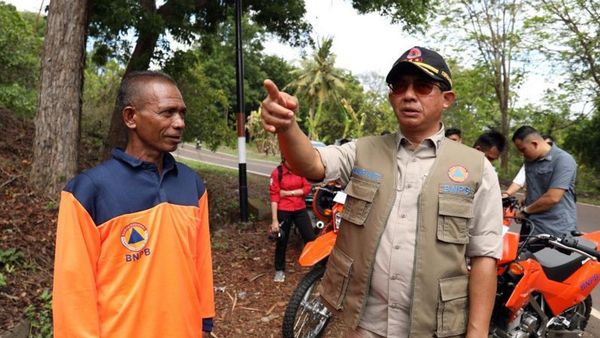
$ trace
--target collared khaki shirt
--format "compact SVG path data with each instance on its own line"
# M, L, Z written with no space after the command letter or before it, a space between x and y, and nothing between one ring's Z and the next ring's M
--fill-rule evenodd
M409 311L411 304L411 295L416 232L418 216L418 199L423 184L435 160L439 145L444 136L443 126L438 132L417 145L412 145L399 131L397 135L398 150L397 155L398 174L395 201L377 250L368 299L359 326L382 336L391 337L407 337L409 326ZM501 235L496 230L500 228L500 224L496 224L503 218L498 212L499 208L487 205L488 197L501 194L496 173L490 162L485 160L481 186L474 197L474 217L469 227L470 240L467 249L467 257L482 256L500 258L502 251ZM334 147L318 148L323 163L326 169L325 181L338 180L344 185L348 183L354 162L356 145L353 141L340 146Z

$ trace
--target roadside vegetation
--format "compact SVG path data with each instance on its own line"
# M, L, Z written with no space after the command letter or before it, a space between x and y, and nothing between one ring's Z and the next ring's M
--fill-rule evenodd
M85 26L87 45L80 58L67 59L67 64L81 63L82 74L69 74L84 80L82 88L55 83L63 77L45 78L56 67L44 53L60 53L72 47L43 49L50 37L63 36L66 25L52 24L52 13L22 13L0 0L0 310L0 334L27 318L31 323L33 337L47 337L51 329L50 309L55 226L60 188L75 174L100 162L124 137L119 123L115 123L114 99L120 81L129 71L158 68L176 78L187 105L185 142L237 156L236 115L235 24L233 2L145 1L142 7L138 2L114 0L56 1L66 14L85 5L90 17L76 24ZM578 201L600 205L600 10L597 1L582 0L480 1L447 1L444 14L434 10L438 2L430 0L415 2L352 0L352 6L360 13L381 13L382 19L400 23L407 32L448 55L458 101L444 115L445 126L461 128L467 146L488 128L500 131L509 139L517 127L527 124L555 137L557 144L574 155L579 165L577 180ZM315 37L305 16L305 0L292 0L283 2L244 2L243 35L245 67L245 108L248 158L280 162L276 136L263 131L259 118L263 79L272 78L280 88L298 96L300 108L296 114L301 128L314 139L330 145L340 138L353 138L396 131L397 124L388 102L384 74L355 74L336 65L335 37ZM217 280L227 290L218 295L219 321L233 327L243 327L250 337L275 335L282 296L292 288L287 284L274 291L269 281L272 247L265 245L264 224L254 218L249 224L237 224L239 213L236 171L190 163L205 179L209 188ZM301 60L292 62L270 54L263 42L273 37L304 50ZM511 144L497 168L501 182L510 182L523 160ZM249 194L268 205L266 193L268 179L249 176ZM532 88L557 82L561 84L547 89L537 102L525 102L522 97ZM186 49L174 50L165 35L169 34ZM220 327L217 334L226 337L238 334ZM244 276L241 267L256 269L256 275ZM251 292L254 298L241 301L241 292ZM53 108L38 101L51 97ZM74 122L59 125L67 117ZM245 290L244 284L252 285L252 291ZM531 75L540 80L532 84Z

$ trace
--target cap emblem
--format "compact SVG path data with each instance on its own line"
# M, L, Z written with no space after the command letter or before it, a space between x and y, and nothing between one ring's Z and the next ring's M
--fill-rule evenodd
M412 48L409 52L407 56L407 60L413 62L422 62L422 54L420 49L418 48Z

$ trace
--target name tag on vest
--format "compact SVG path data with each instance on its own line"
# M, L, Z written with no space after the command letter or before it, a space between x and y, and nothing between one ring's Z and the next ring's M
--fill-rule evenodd
M440 184L439 191L441 193L452 194L466 196L470 196L474 195L474 191L472 187L467 185L442 184Z

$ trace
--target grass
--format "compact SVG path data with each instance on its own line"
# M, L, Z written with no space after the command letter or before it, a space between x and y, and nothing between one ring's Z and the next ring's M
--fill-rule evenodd
M227 168L215 165L209 164L195 160L185 159L181 158L177 158L177 161L185 164L196 171L203 172L211 172L214 174L226 176L229 178L238 177L238 170L236 169Z
M218 166L179 158L178 161L182 162L197 172L204 180L208 192L211 228L218 229L220 224L229 223L237 223L240 217L239 194L239 183L238 170ZM249 173L247 176L247 190L248 198L252 199L261 205L265 206L269 206L269 178L262 176ZM254 221L253 215L249 214L249 221Z

